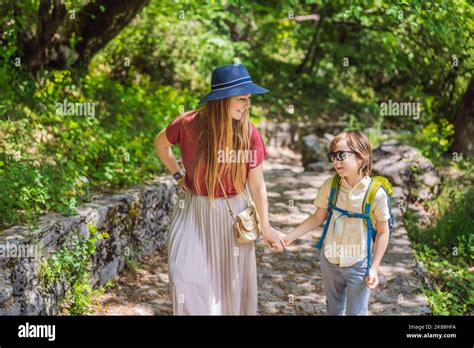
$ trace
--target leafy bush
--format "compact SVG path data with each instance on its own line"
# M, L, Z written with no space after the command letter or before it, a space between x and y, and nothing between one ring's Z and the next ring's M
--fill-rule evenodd
M100 289L93 290L90 278L90 261L96 250L96 243L98 239L108 238L108 234L104 232L99 233L93 225L88 225L90 236L86 238L76 233L69 236L67 244L57 251L47 260L42 263L40 269L39 276L43 289L53 285L60 280L66 284L66 293L61 305L60 309L65 311L71 315L80 315L92 313L92 307L94 295L100 293Z
M73 215L75 206L90 199L90 192L99 188L109 190L149 180L164 170L154 151L153 139L160 130L195 99L185 93L181 94L171 87L157 85L144 78L141 82L124 86L92 66L92 72L75 82L69 71L53 71L44 74L43 84L34 92L35 107L22 106L23 119L0 121L1 138L0 143L4 151L0 153L0 221L0 228L5 228L20 221L31 222L39 215L52 210ZM94 115L64 114L57 112L59 103L87 103L94 106Z
M423 228L418 225L416 215L409 210L406 215L407 228L414 247L416 257L423 262L427 270L429 278L433 280L433 286L426 291L433 313L439 315L472 315L474 311L474 276L472 270L474 262L474 211L474 189L470 183L467 187L456 182L447 182L440 196L428 206L433 217L433 222L428 226Z

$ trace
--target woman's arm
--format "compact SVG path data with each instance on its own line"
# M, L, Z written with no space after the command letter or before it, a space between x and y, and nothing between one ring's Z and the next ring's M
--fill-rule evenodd
M168 140L166 136L166 127L156 136L154 142L155 148L157 155L169 171L169 172L173 174L180 170L179 165L174 155L171 150L172 145Z
M374 245L373 259L369 270L369 274L366 280L367 286L373 290L379 283L378 274L378 268L385 252L387 248L389 240L389 226L388 221L377 221L376 224L377 233Z
M283 240L283 234L274 229L270 225L268 215L268 209L267 192L263 174L263 163L258 166L250 169L249 176L249 190L252 198L256 206L257 211L259 215L261 223L262 232L265 243L279 251L282 251L284 247Z
M157 155L172 175L177 172L181 169L171 149L172 144L168 140L166 134L166 127L156 136L154 142L156 153ZM187 188L184 181L184 177L177 182L187 192Z
M290 245L293 241L299 238L305 234L317 228L326 219L327 215L327 209L318 207L316 211L299 225L290 232L286 237L286 245Z

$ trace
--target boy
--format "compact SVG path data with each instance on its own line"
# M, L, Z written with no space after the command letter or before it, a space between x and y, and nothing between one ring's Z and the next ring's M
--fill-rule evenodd
M369 187L371 183L372 151L368 138L360 131L354 130L339 134L330 142L328 157L333 164L340 180L336 196L336 201L324 240L324 247L320 255L323 283L326 295L327 315L367 315L370 290L375 288L379 282L377 271L388 244L390 212L387 193L382 189L377 189L372 206L372 210L375 223L374 228L377 232L373 250L373 257L369 266L368 248L369 242L367 225L363 218L343 214L342 211L360 213ZM316 212L298 226L286 236L285 245L289 245L295 240L310 231L315 229L326 220L333 177L331 177L322 186L314 202L317 207Z

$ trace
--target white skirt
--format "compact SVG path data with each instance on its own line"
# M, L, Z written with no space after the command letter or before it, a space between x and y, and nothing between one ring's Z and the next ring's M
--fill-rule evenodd
M256 263L254 243L237 243L233 233L233 223L224 198L217 198L212 201L206 196L200 196L190 192L183 192L180 196L172 214L172 219L168 239L168 257L170 288L173 301L173 310L175 315L257 315L257 284ZM233 210L236 215L246 208L247 203L244 195L237 195L228 199Z

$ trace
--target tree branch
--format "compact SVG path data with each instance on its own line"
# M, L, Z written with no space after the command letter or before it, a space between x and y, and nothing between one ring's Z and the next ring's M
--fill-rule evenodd
M75 18L67 16L67 10L62 0L40 0L38 11L38 30L34 36L25 31L19 35L19 50L28 70L35 76L39 70L45 67L64 69L72 66L87 65L91 58L125 27L144 6L148 4L149 0L98 0L90 2L80 9ZM71 47L71 39L74 35L76 43L75 47Z

